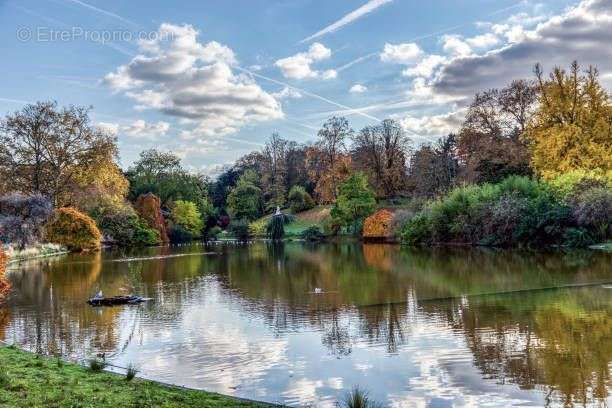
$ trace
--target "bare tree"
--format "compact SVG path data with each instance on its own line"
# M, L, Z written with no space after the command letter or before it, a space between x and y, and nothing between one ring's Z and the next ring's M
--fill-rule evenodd
M406 157L409 150L410 140L399 123L393 120L387 119L377 125L364 127L353 139L354 144L353 153L355 166L363 170L369 175L370 181L375 187L379 196L386 197L392 197L397 195L405 188L406 164Z

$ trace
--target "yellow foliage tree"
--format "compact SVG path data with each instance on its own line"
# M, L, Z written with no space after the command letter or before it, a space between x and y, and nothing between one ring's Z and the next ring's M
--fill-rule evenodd
M129 190L129 183L119 166L115 163L116 155L116 147L106 151L102 151L89 162L87 166L82 166L75 170L74 184L67 198L67 202L85 212L91 213L94 209L99 207L101 198L108 205L120 206L124 204Z
M65 246L72 251L83 251L96 250L100 248L102 236L96 225L95 221L87 215L80 212L74 208L66 207L55 210L52 218L47 226L47 241L57 243Z
M536 66L536 75L538 80L540 96L539 107L524 135L529 143L532 152L531 165L542 178L551 179L566 172L579 169L585 171L598 169L605 172L612 169L612 107L609 103L610 95L599 83L597 70L591 66L583 74L575 61L568 72L557 66L546 80L539 65Z

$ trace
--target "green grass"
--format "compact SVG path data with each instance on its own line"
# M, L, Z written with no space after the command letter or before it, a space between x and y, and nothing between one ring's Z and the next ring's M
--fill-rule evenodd
M0 347L0 406L9 408L16 407L47 407L119 407L123 408L138 407L142 408L149 407L264 407L269 405L235 399L218 394L161 385L157 383L136 378L128 382L125 376L103 372L93 372L87 368L68 363L58 364L56 359L42 357L10 347Z

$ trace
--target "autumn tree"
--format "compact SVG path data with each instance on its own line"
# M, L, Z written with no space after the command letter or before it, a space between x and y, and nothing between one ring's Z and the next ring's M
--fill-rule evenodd
M568 72L556 66L546 80L540 65L536 65L535 71L539 92L539 107L526 133L526 137L529 142L532 154L531 164L536 172L545 178L552 178L572 170L598 170L608 171L612 170L612 107L609 102L610 94L599 84L598 71L592 67L581 73L577 62L573 62Z
M502 89L491 89L477 94L469 108L464 122L458 136L458 153L462 166L462 178L469 182L497 182L511 174L525 175L530 173L529 166L529 153L526 145L521 138L534 111L536 104L536 87L534 83L523 80L515 80L509 86Z
M352 137L353 133L346 118L340 117L332 117L323 124L317 135L319 139L315 145L310 147L307 152L307 163L309 175L316 183L315 192L318 201L322 203L334 202L337 197L339 184L348 177L350 171L351 159L346 150L346 141Z
M42 194L51 198L55 205L67 205L71 199L70 194L80 182L89 182L97 177L100 161L114 159L117 153L116 139L90 123L89 108L73 106L59 108L56 102L49 101L26 105L22 110L6 116L0 123L0 184L5 184L0 190L21 192L25 194Z
M375 188L378 196L386 198L397 196L405 188L406 164L406 156L408 152L410 140L398 122L387 118L377 125L367 126L354 136L353 159L354 166L367 174L371 183Z
M407 187L412 194L419 197L432 198L448 191L455 183L459 168L458 161L456 155L456 138L454 134L451 134L432 145L427 144L422 146L413 153L410 159L407 182Z

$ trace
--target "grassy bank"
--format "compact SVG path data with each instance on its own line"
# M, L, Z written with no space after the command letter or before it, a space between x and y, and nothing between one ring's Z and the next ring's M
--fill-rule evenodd
M136 378L128 382L124 376L103 372L96 372L78 365L59 362L55 359L42 357L10 347L0 347L0 406L5 407L126 407L263 407L269 405L235 399L217 394L166 386L157 383Z

